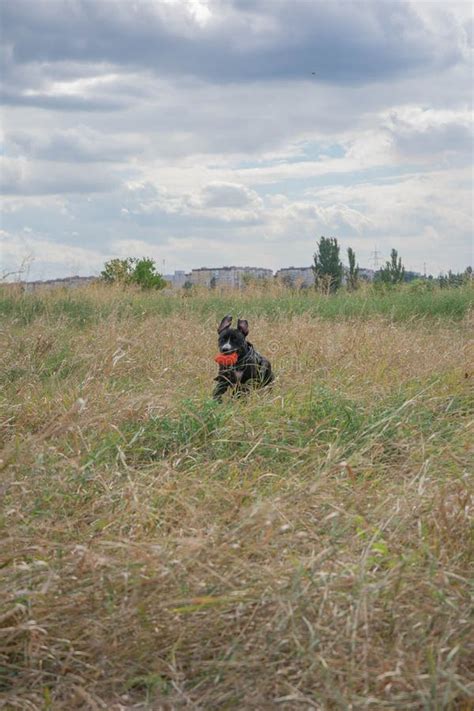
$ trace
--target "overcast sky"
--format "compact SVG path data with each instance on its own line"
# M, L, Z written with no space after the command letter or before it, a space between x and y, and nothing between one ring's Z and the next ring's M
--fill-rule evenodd
M2 112L0 272L15 269L28 257L30 278L95 274L111 256L152 256L165 271L229 264L271 267L309 265L319 236L337 236L345 258L348 245L354 248L361 266L370 266L375 247L384 259L395 246L409 269L420 271L462 270L472 262L472 11L470 2L428 2L396 0L145 0L1 0L2 34Z

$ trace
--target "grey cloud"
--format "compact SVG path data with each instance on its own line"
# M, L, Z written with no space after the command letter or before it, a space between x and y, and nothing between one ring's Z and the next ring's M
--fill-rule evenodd
M444 67L459 57L458 27L446 20L442 42L436 31L405 2L311 2L292 0L209 4L214 17L201 27L187 14L187 4L103 2L28 2L5 0L0 5L5 20L7 99L12 107L80 114L105 134L128 131L130 124L151 137L150 155L163 160L195 154L254 154L277 149L308 134L333 134L360 129L371 113L396 101L425 100L437 102L461 100L465 79L459 82L455 97L445 94L451 84L440 75L421 84L415 71ZM99 86L89 85L72 94L61 93L60 82L83 77L99 78ZM346 79L341 72L341 61L350 65ZM68 153L62 145L58 154ZM51 35L55 42L42 40ZM97 160L105 154L98 149Z
M452 160L453 154L457 154L461 163L472 163L473 142L472 127L453 122L444 125L429 128L407 129L401 126L398 131L394 130L394 147L404 157L408 157L413 160L427 158L431 160L434 156L450 155Z
M115 133L111 136L96 131L85 125L63 130L54 130L50 132L37 134L22 132L9 134L7 141L7 149L14 155L28 155L28 157L43 160L65 162L124 162L128 157L141 155L145 148L145 140L141 137L130 134L119 134Z
M194 219L193 230L204 230L215 229L216 238L219 239L219 229L222 223L237 225L257 224L262 221L263 201L257 193L245 186L234 183L212 182L202 189L189 192L172 192L161 190L149 183L142 184L129 191L123 202L121 213L123 219L140 226L157 226L161 229L170 230L174 233L189 229L190 222Z
M75 193L85 194L110 191L119 186L123 179L119 173L100 167L91 172L87 165L81 166L55 163L29 162L18 160L4 159L3 164L0 168L0 194L9 196L20 195L41 195Z
M65 95L61 95L49 96L41 93L35 94L16 94L12 91L8 92L0 92L0 102L5 105L10 106L15 106L36 107L50 110L75 112L80 111L88 112L95 111L112 111L122 109L126 107L126 103L95 98L76 97Z
M115 99L123 90L129 110L113 113L100 113L60 116L54 118L55 126L61 122L65 129L78 124L89 124L107 143L111 134L124 136L132 131L146 137L148 157L167 161L192 155L216 154L229 160L258 160L263 153L288 148L288 143L323 140L337 142L344 133L354 133L374 126L374 122L381 121L374 114L395 102L412 102L415 92L407 91L405 82L392 83L390 93L385 85L374 87L333 88L326 86L310 87L298 82L217 86L195 82L167 82L144 76L116 78L103 88L104 97ZM442 86L428 81L418 88L417 99L431 105L443 105L446 96L445 85L450 92L449 80ZM30 115L29 125L23 124L22 129L29 133L29 126L46 125L38 109ZM463 82L458 82L458 100L463 101ZM17 132L18 115L14 115L10 131ZM134 96L130 93L136 85L141 94ZM448 105L455 105L448 94ZM98 149L98 157L104 153Z
M460 52L456 33L445 26L446 41L441 44L437 36L407 2L365 0L331 3L321 0L292 0L222 3L210 3L210 19L202 24L192 19L192 6L185 3L125 3L120 0L101 2L97 0L56 1L3 0L2 7L4 32L14 63L73 61L91 61L146 68L160 75L192 75L214 82L230 82L266 79L310 78L314 70L318 81L337 83L360 83L393 76L425 66L446 66L459 60Z
M251 206L258 200L258 195L254 192L242 185L227 183L214 183L205 187L200 197L203 207L218 208L243 208Z

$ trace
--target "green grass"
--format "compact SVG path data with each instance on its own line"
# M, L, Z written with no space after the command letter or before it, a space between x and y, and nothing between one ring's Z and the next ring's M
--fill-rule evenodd
M187 317L221 318L222 314L238 311L251 319L264 316L273 320L303 315L328 319L338 319L367 318L379 316L395 321L405 321L415 318L441 318L459 320L466 316L473 303L473 290L471 285L453 289L435 289L424 291L416 291L408 286L384 290L368 287L354 293L343 291L329 297L318 294L311 290L296 292L282 290L276 299L273 291L224 292L219 294L199 292L192 296L155 292L131 292L99 286L89 290L89 295L78 291L52 298L50 293L30 294L19 294L3 289L0 293L0 316L25 325L42 316L53 323L63 319L83 328L88 324L113 316L120 319L133 318L143 319L155 315L165 317L175 315Z

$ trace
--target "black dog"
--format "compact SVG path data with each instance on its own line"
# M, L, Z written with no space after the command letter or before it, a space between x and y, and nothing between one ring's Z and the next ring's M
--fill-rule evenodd
M232 316L227 314L222 320L218 328L218 344L220 353L227 355L237 353L237 361L232 365L219 365L219 372L216 378L217 384L212 395L216 400L220 401L223 395L230 386L236 394L255 387L262 387L274 381L270 361L258 353L246 339L249 332L248 320L238 318L237 329L231 328Z

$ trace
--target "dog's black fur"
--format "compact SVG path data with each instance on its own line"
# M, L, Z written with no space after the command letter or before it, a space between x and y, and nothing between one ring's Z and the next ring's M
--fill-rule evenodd
M235 365L229 366L219 365L219 373L215 379L217 382L213 394L214 399L220 401L226 390L230 387L236 395L255 387L262 387L272 382L274 377L272 371L270 361L256 351L251 343L246 340L249 331L248 320L238 318L237 329L231 328L232 316L227 314L222 320L218 328L218 344L220 353L229 354L237 351L238 359Z

